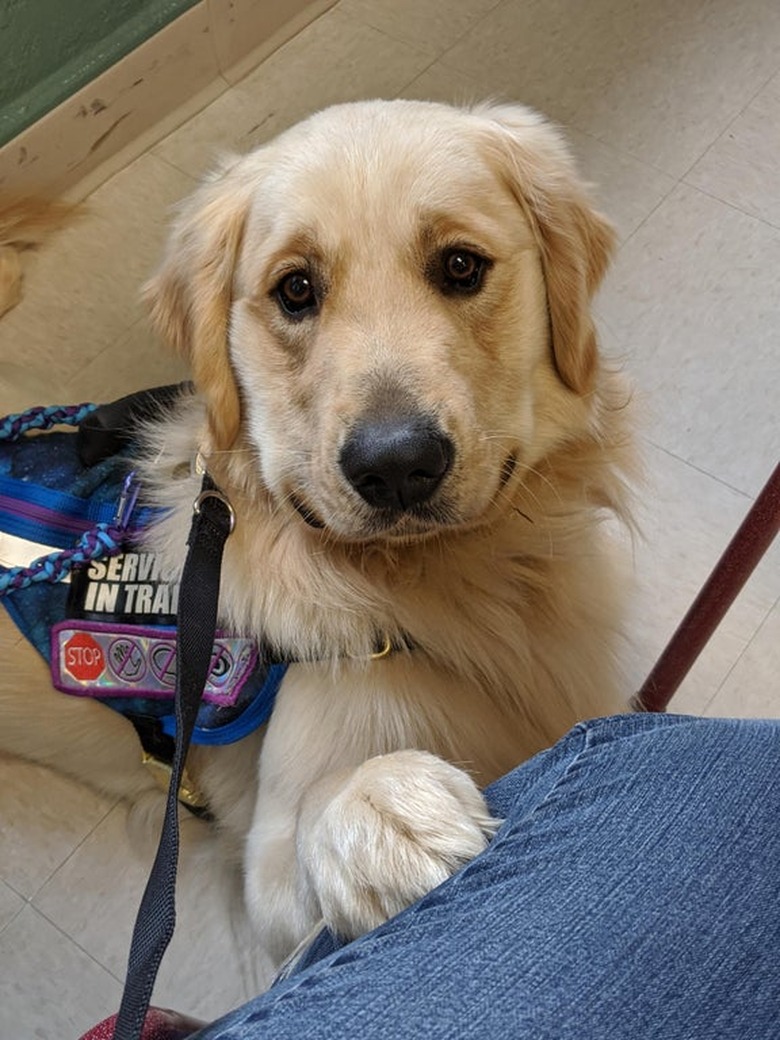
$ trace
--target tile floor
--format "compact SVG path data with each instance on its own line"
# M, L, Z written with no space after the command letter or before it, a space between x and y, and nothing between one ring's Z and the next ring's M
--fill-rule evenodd
M621 251L597 304L605 347L636 377L649 483L640 511L644 538L634 545L638 581L629 658L631 688L643 678L780 455L780 6L773 0L589 0L343 0L205 109L93 193L89 216L54 240L30 266L25 300L0 323L0 404L5 410L43 401L110 397L180 377L181 367L160 350L148 330L136 290L161 251L167 213L221 148L249 149L315 108L340 100L397 95L460 101L494 95L532 103L566 126L583 167L621 232ZM73 1038L116 1005L129 930L145 868L125 838L124 808L36 767L0 759L0 1040ZM240 918L227 914L229 888L203 839L185 864L180 931L165 962L156 1001L210 1017L252 992L264 972L251 956ZM674 700L672 709L716 715L780 715L780 544L763 561Z

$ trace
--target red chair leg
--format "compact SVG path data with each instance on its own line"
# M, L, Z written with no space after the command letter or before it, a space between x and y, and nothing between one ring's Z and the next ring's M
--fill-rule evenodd
M780 529L780 463L769 479L636 696L634 702L635 709L651 712L663 711L754 569Z

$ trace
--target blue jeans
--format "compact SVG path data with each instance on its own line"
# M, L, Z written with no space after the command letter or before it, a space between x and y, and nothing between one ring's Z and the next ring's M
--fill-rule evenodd
M440 887L373 932L343 947L324 933L285 979L261 996L197 1033L198 1040L381 1038L492 1038L498 1040L776 1040L780 1035L780 722L695 719L669 715L634 715L582 723L552 749L535 757L492 786L486 793L493 812L506 820L488 849Z

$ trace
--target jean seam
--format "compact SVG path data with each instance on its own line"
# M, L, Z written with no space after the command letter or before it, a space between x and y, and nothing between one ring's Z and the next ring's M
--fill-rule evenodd
M535 805L514 824L517 826L531 821L542 808L547 805L550 799L559 786L566 778L589 746L589 725L585 722L580 722L569 732L569 738L576 734L581 738L579 746L567 763L565 767L555 778L543 798L537 800ZM504 840L512 828L502 828L497 833L491 844Z
M585 754L601 743L596 739L604 729L614 728L614 724L618 716L607 716L577 723L570 731L566 739L570 739L576 734L582 738L580 745L567 763L564 769L556 776L546 794L529 811L516 821L517 826L533 820L536 815L548 805L553 795L560 786L566 780ZM613 734L609 743L613 744L644 730L648 725L637 720L647 719L648 715L626 714L622 719L635 722L629 731ZM652 716L656 720L663 718L663 725L674 723L691 723L691 717L682 715ZM491 843L501 841L510 830L502 827L497 833Z

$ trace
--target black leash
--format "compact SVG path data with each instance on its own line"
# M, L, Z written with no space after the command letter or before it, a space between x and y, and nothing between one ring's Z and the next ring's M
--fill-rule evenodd
M177 640L177 681L175 705L177 739L160 842L135 923L124 990L114 1032L114 1040L140 1040L160 963L174 931L176 917L175 890L179 847L178 794L186 758L210 666L217 621L217 608L223 548L234 526L234 514L228 502L206 474L195 508L180 589Z

